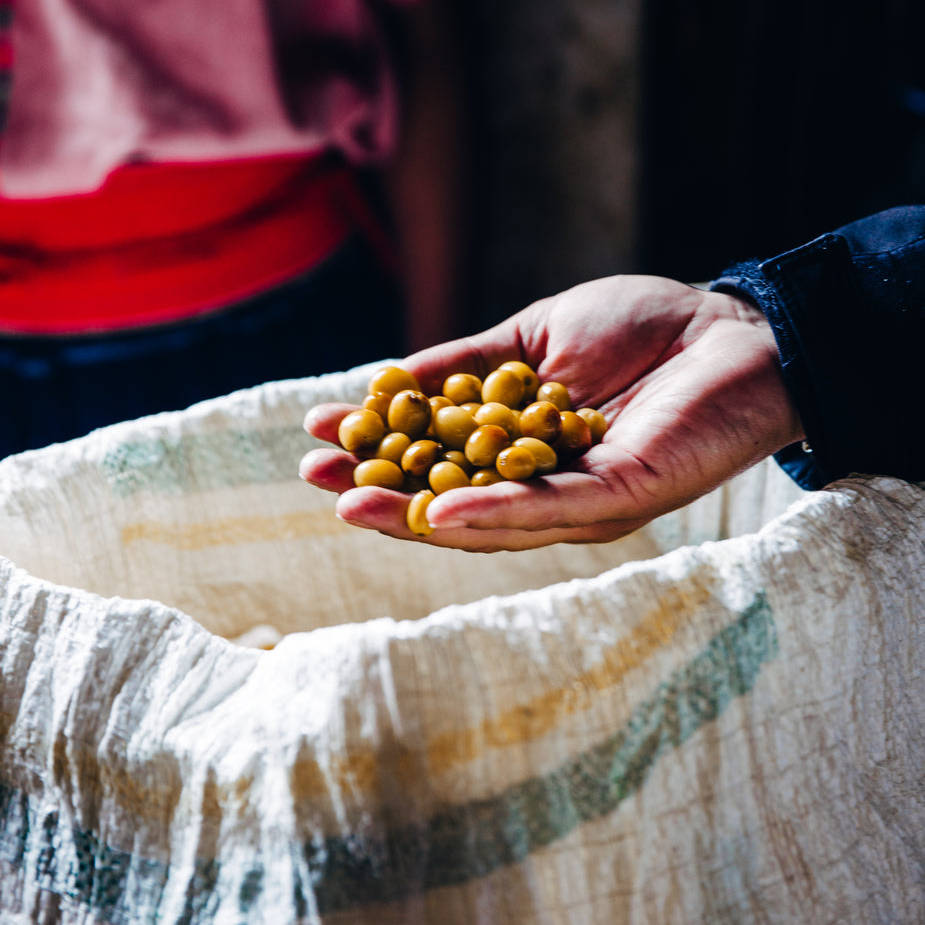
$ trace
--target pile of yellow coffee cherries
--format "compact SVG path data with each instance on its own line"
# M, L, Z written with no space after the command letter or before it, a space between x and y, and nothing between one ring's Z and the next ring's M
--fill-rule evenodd
M433 532L425 517L426 507L437 494L460 487L489 485L504 480L523 480L555 471L559 463L573 460L602 438L607 426L604 416L593 408L572 409L568 392L562 384L551 381L540 384L536 371L521 361L505 362L482 381L473 374L455 373L445 379L441 395L427 397L412 373L395 366L383 367L372 376L362 408L344 416L337 435L341 446L362 460L354 470L354 484L416 492L407 511L408 528L420 536Z

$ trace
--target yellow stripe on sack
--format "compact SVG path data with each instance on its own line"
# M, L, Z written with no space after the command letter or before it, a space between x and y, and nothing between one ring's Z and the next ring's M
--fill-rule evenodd
M426 775L447 771L454 766L475 760L488 748L525 744L549 732L562 718L590 707L592 694L619 685L631 670L638 668L685 626L692 610L704 603L711 595L709 585L698 582L685 588L675 586L663 592L655 605L624 638L605 651L599 662L564 686L552 690L485 720L476 726L437 735L425 748L426 762L417 761L403 749L390 749L401 754L382 755L381 750L360 748L333 759L324 772L312 758L297 759L291 775L296 798L316 797L327 788L326 777L332 776L340 789L376 790L384 778L410 785Z
M277 516L255 516L231 518L183 525L172 525L149 521L130 524L121 530L121 539L124 546L141 540L169 545L182 550L195 550L220 545L232 545L264 541L326 535L348 529L346 525L334 517L329 510L324 511L291 513Z
M709 597L710 591L701 584L689 590L672 588L629 634L603 653L602 660L587 671L576 677L568 686L557 688L483 721L478 727L443 734L435 738L427 748L429 765L433 771L440 772L456 764L473 760L487 747L501 747L525 743L546 733L563 717L589 707L592 693L618 685L628 672L640 666L658 649L669 642L686 621L691 609L700 605Z

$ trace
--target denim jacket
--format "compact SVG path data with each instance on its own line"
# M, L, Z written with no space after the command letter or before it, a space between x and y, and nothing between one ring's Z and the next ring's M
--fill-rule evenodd
M925 478L925 205L894 208L857 221L771 259L733 265L710 288L750 300L761 309L770 322L777 343L784 380L803 423L807 443L788 446L774 457L800 486L813 490L851 473L894 475L914 482Z

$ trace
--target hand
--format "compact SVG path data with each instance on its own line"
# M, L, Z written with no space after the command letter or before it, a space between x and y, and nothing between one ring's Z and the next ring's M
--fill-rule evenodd
M600 408L610 425L603 441L562 471L533 480L445 492L430 504L427 517L436 530L424 542L476 551L529 548L560 542L604 542L623 536L657 516L684 505L803 435L799 418L783 385L773 336L763 315L754 307L729 295L705 292L659 277L619 276L589 282L532 305L486 332L423 350L404 361L429 395L438 393L446 374L467 371L483 377L507 359L522 359L536 369L542 381L557 380L567 386L574 406ZM354 457L339 450L314 450L303 459L300 472L308 482L341 493L336 512L345 521L401 538L419 539L404 525L409 496L381 488L352 488ZM325 404L309 411L305 428L316 436L335 442L338 423L352 406Z

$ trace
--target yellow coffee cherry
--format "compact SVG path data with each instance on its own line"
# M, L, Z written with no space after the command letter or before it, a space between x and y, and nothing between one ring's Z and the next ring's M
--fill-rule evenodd
M511 407L518 407L524 395L524 383L518 375L509 369L497 369L486 377L482 386L481 395L483 403L496 402Z
M488 467L493 465L499 452L510 444L510 439L506 431L498 425L487 424L479 427L472 433L466 442L464 451L468 460L476 467Z
M389 406L388 423L390 430L403 432L414 440L424 434L429 426L431 414L431 408L428 397L422 392L414 390L403 390L395 394Z
M417 492L412 498L407 509L406 520L407 525L412 532L419 536L428 536L435 531L426 520L426 510L430 503L435 497L434 492L426 489Z
M496 468L487 467L476 470L472 475L470 479L470 484L475 487L483 487L505 481Z
M521 437L514 441L513 447L526 447L533 455L536 463L535 475L545 475L555 471L558 462L556 454L552 447L542 441L532 437Z
M498 402L488 402L481 405L473 417L476 425L495 424L505 429L511 439L519 436L519 425L517 413L509 407Z
M462 449L470 435L478 426L472 416L465 408L458 406L449 406L438 411L434 427L437 439L450 449Z
M424 439L412 442L402 455L401 462L402 470L412 476L425 476L429 470L440 457L443 451L442 445L432 440Z
M375 450L375 458L389 460L399 466L403 454L411 443L411 438L406 434L399 432L392 432L385 435L379 443Z
M599 443L602 439L608 427L606 419L602 413L596 409L586 408L580 408L576 412L579 416L583 418L589 426L591 433L593 443Z
M376 447L385 433L385 426L381 417L373 411L366 409L360 409L347 414L340 423L338 430L338 438L341 446L349 452L355 452Z
M440 408L449 407L455 407L454 403L448 398L442 395L436 395L429 398L433 416Z
M522 446L513 446L503 449L498 455L496 461L496 469L505 479L514 480L524 480L532 477L536 469L536 461L529 449Z
M385 421L387 420L389 406L391 402L392 395L388 393L379 391L368 394L364 399L362 403L362 408L374 411Z
M452 462L446 461L439 461L432 466L428 474L428 479L431 489L438 495L447 491L463 487L468 487L470 483L468 475L461 467Z
M470 413L470 415L474 415L478 410L481 406L481 402L474 401L472 402L465 402L459 406L464 409Z
M454 407L453 403L445 396L440 395L429 397L429 403L431 407L431 416L429 424L425 434L426 437L432 439L438 439L435 428L435 424L436 414L439 409L445 407Z
M569 460L581 455L589 449L592 444L591 431L586 421L576 413L571 411L561 411L562 429L554 447L559 458Z
M537 401L527 406L521 413L519 423L522 436L535 438L544 442L551 444L557 439L561 431L561 422L560 411L553 403L546 401Z
M555 405L559 411L571 410L571 402L567 389L561 383L553 381L547 381L539 386L536 397L537 401L548 401Z
M354 484L359 487L374 486L397 490L402 488L404 481L404 473L394 462L384 459L369 459L358 464L354 470Z
M508 370L515 373L521 380L524 387L522 401L529 402L533 400L539 386L539 379L535 371L527 364L521 361L506 361L500 365L499 369Z
M482 382L476 375L462 373L455 373L446 378L443 385L443 395L459 406L467 402L479 401L481 396Z
M442 455L442 460L451 462L459 466L467 475L471 473L473 468L470 462L466 459L465 454L460 450L453 449L445 451Z
M394 395L403 390L420 390L420 386L415 376L406 370L396 366L387 366L381 368L374 373L369 381L367 393L384 392L390 395Z

